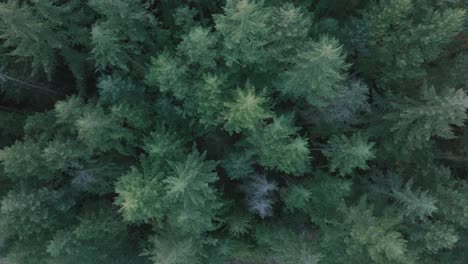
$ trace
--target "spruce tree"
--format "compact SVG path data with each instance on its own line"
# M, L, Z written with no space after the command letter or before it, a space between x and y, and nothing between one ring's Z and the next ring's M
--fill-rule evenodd
M389 1L345 0L228 0L224 1L194 0L70 0L0 0L0 262L20 264L102 264L285 263L324 264L367 263L372 264L465 263L468 258L468 183L466 178L468 154L467 102L468 28L466 0L395 0Z

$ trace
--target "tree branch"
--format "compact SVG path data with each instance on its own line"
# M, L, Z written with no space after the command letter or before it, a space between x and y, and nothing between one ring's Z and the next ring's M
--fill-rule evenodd
M64 96L64 94L50 89L32 84L15 78L4 74L2 73L0 73L0 79L3 79L14 82L23 86L23 87L27 87L37 89L45 92L52 93L57 95Z

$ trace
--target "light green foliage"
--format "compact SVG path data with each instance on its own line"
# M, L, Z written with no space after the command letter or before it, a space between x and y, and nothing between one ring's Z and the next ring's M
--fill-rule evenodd
M411 190L412 182L407 182L403 189L393 189L391 196L397 201L397 205L402 208L402 212L403 216L408 217L414 219L425 220L426 217L430 217L433 213L437 211L436 203L437 201L436 199L428 195L428 191L416 190Z
M149 165L150 165L158 170L164 169L165 167L169 167L169 163L175 161L183 159L184 155L184 144L183 140L179 138L177 134L169 131L155 131L150 134L150 136L144 140L145 144L143 148L147 153Z
M209 29L200 27L194 27L188 34L184 36L182 41L178 47L179 52L183 54L187 58L189 63L199 65L202 67L211 67L215 66L215 60L217 56L216 44L217 40L215 36L211 33Z
M262 63L265 57L264 46L268 44L268 37L271 32L270 23L271 9L263 6L264 1L248 0L235 1L233 0L228 0L224 9L224 14L215 16L216 29L223 36L223 43L226 50L226 58L229 64L236 63L242 64L247 63Z
M330 263L334 260L338 263L347 263L351 259L365 263L413 263L412 259L407 253L407 241L403 239L402 234L396 230L398 222L391 219L381 218L374 216L372 207L368 206L363 198L357 206L348 208L343 211L344 217L343 222L333 224L337 237L331 236L331 231L328 226L324 231L323 246L328 251L323 258L325 263ZM341 249L334 251L329 247L341 247Z
M437 212L438 208L437 204L438 200L429 194L427 190L413 188L414 184L413 178L404 183L403 177L398 174L393 172L389 172L383 177L373 179L377 182L374 186L374 190L391 198L394 202L399 214L412 222L421 221L427 221L433 214Z
M133 139L133 136L128 129L125 128L120 125L117 120L114 120L101 109L96 107L97 108L84 112L82 116L76 121L76 125L78 132L78 138L91 149L89 150L108 151L112 149L125 153L131 151L126 148L126 144Z
M176 98L180 99L184 99L188 95L190 87L189 88L187 69L178 58L174 58L169 52L163 52L157 57L152 59L152 65L149 70L146 76L146 84L151 87L158 88L161 92L165 93L169 93L173 94Z
M66 100L58 102L55 106L55 112L58 124L59 123L71 124L77 121L78 120L82 114L82 112L84 108L84 104L81 98L77 97L71 97Z
M126 221L135 222L142 221L159 220L163 217L165 212L163 204L163 198L165 194L163 186L161 181L161 177L157 175L143 175L133 168L129 173L119 178L119 179L116 185L116 192L118 196L115 203L120 206L120 211Z
M214 221L218 211L223 204L217 198L216 190L211 186L219 179L214 170L218 163L214 161L205 161L205 154L200 155L195 149L184 161L171 163L172 170L169 175L164 181L167 192L167 198L174 209L169 212L170 224L179 229L181 233L197 234L214 229L215 225Z
M372 260L378 263L385 263L387 260L401 262L405 261L406 241L402 238L401 234L391 229L394 225L394 224L385 220L378 219L373 216L370 210L361 211L363 209L352 208L347 218L345 223L351 225L350 237L354 243L367 248L367 252ZM348 244L352 249L354 245L349 240Z
M245 90L237 89L233 102L225 102L226 112L223 118L226 120L224 128L231 133L235 132L238 133L244 130L249 131L253 131L260 125L262 120L271 117L271 113L269 109L268 102L265 97L256 95L253 87L249 84L247 84Z
M334 38L323 37L317 42L308 43L294 60L292 66L281 75L281 80L279 84L279 90L283 93L296 99L305 99L307 103L311 104L318 107L324 107L330 104L338 95L341 89L343 89L342 84L346 77L345 72L348 67L342 48Z
M286 62L290 61L292 56L296 55L297 49L301 49L302 47L309 38L309 32L312 25L311 19L313 15L302 8L290 3L284 3L283 5L273 10L273 14L271 17L273 21L271 23L273 27L270 36L273 42L269 48L270 56L281 62Z
M297 176L304 174L310 170L310 160L311 158L306 139L299 137L292 137L297 133L297 128L292 125L292 120L290 116L280 116L282 117L275 118L272 123L262 128L258 129L247 138L247 140L251 146L251 150L258 159L259 163L269 169L276 170Z
M330 168L333 172L337 171L342 176L352 173L354 169L358 168L363 170L368 169L367 161L376 158L373 149L374 143L368 142L366 138L359 133L355 133L350 138L344 135L338 136L333 136L329 141L329 148L323 151L330 161Z
M399 142L404 141L409 148L420 148L426 142L435 136L447 139L451 139L455 137L453 130L453 126L462 126L466 118L466 110L468 107L468 97L464 91L451 89L442 94L437 94L435 88L431 87L423 90L420 98L416 100L409 98L400 98L400 100L391 103L392 109L392 113L387 114L383 117L393 123L391 129L394 133L395 141Z

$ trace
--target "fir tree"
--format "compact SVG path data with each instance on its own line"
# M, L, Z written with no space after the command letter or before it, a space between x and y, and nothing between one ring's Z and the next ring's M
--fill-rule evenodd
M361 134L357 133L349 137L344 136L344 135L332 137L329 141L329 148L323 151L326 156L330 159L330 167L331 171L337 171L343 176L351 173L355 168L364 169L368 168L366 161L373 159L375 155L372 149L375 144L371 142L369 143Z
M466 0L325 1L235 0L218 1L200 0L85 0L3 0L0 5L0 262L20 264L106 263L159 264L292 263L323 264L368 263L372 264L465 263L468 258L468 185L467 181L468 131L466 126L467 90L467 37Z
M391 129L394 133L395 141L405 141L409 147L421 147L423 143L436 136L446 139L451 139L455 137L452 128L454 126L462 126L466 117L466 108L468 108L468 100L465 92L461 90L457 90L449 89L442 94L438 94L433 86L422 90L420 99L416 100L409 98L404 98L391 103L392 108L392 112L383 117L393 123Z
M292 125L292 121L290 116L282 116L277 118L270 124L260 129L258 129L251 135L247 139L247 140L251 146L252 151L257 158L259 163L267 168L298 176L309 171L310 169L310 153L307 147L307 142L304 138L298 137L292 137L298 129Z

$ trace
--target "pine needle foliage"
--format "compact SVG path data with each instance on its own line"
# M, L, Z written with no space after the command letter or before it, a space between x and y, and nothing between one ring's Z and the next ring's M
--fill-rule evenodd
M221 1L199 0L0 0L0 262L20 264L227 264L294 264L415 264L466 263L468 248L468 165L467 90L468 26L466 0L317 0L229 0Z

